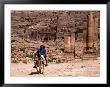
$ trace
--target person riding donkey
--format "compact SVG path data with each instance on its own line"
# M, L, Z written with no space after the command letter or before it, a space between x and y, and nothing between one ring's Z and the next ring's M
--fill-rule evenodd
M41 45L39 49L37 51L37 56L38 58L42 58L46 67L48 64L47 63L46 54L46 50L44 45ZM32 68L36 68L37 61L36 60L35 66Z

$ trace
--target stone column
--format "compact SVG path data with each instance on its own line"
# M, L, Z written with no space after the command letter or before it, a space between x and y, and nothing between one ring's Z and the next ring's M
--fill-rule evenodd
M99 33L98 28L99 25L97 24L99 23L98 12L90 12L89 18L89 22L88 33L88 45L89 47L93 47L93 43L94 45L94 46L98 52L99 47L98 46L99 43L98 38L98 31Z
M65 35L64 38L64 47L65 51L64 49L65 52L70 52L71 47L71 43L70 39L71 41L71 36L69 35Z
M75 44L75 33L72 33L71 36L70 40L71 46L71 51L74 52Z
M98 24L99 22L98 13L95 13L94 16L94 41L96 49L97 51L98 49L98 42L99 44L98 36L98 31L99 33L98 28L99 25Z
M88 46L91 47L93 43L94 35L94 25L93 12L90 12L89 17L88 21L89 19L88 29Z
M87 47L87 36L88 38L87 33L87 29L83 31L83 39L84 47Z

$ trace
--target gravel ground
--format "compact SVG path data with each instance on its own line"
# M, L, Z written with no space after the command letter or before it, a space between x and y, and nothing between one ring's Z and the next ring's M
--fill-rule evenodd
M99 77L100 75L100 60L82 60L84 61L78 60L76 60L71 63L61 63L57 64L53 63L49 63L47 67L45 67L44 74L38 74L36 73L36 69L33 68L34 63L32 62L31 62L27 64L22 63L14 64L16 63L11 63L11 76L14 77L81 77L79 76L84 77ZM31 74L32 73L34 74Z

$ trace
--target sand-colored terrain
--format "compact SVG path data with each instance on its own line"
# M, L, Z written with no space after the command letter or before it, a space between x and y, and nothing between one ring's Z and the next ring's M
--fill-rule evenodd
M96 77L100 76L100 60L98 59L96 60L86 60L80 61L82 60L76 60L71 63L58 63L60 64L53 63L49 63L47 67L45 67L44 74L38 74L36 73L36 69L33 68L33 64L34 64L31 60L31 62L26 64L22 63L16 63L18 64L12 63L11 64L11 76L14 77L65 77L63 76L72 77L81 77L79 76L84 77Z

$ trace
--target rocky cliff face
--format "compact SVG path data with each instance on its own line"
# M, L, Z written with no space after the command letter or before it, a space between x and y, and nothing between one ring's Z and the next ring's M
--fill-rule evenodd
M94 40L98 42L95 43L99 43L99 38L95 38L98 37L99 33L100 23L99 25L100 19L100 12L98 11L94 11L92 12L93 16L92 18L91 13L90 11L12 11L11 14L11 37L12 47L16 47L20 48L20 45L22 48L31 47L35 47L35 49L39 47L40 43L41 44L47 43L45 44L51 47L56 47L59 49L64 49L65 44L64 41L66 35L70 35L75 34L73 38L75 38L74 42L72 42L76 44L74 46L76 50L75 52L77 52L80 48L80 50L84 48L84 46L87 46L86 42L87 43L92 42L90 41L91 39L93 44ZM82 43L82 45L78 46L77 43ZM88 37L90 37L90 40L88 40ZM95 36L95 37L92 36L96 35ZM94 38L91 38L92 37ZM24 45L21 45L22 44Z

